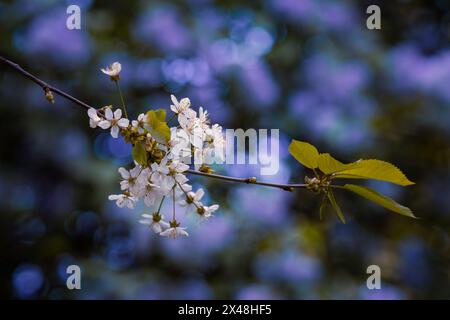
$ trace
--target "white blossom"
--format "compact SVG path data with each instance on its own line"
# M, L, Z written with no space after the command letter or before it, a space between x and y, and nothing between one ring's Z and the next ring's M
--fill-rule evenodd
M122 110L118 109L113 113L111 109L107 108L105 111L105 120L100 121L98 125L103 129L106 129L111 128L111 136L117 139L120 128L124 128L128 127L129 123L129 120L125 118L122 118Z
M110 78L114 80L118 80L119 79L119 75L121 71L121 65L119 62L115 62L111 64L111 65L101 69L102 72L107 75L111 77Z
M143 195L143 200L146 206L151 207L159 200L161 199L161 187L157 185L149 182L144 186L143 190L144 194Z
M179 201L179 205L183 207L186 207L186 213L191 213L196 211L198 207L202 207L203 205L200 201L204 195L204 190L201 188L194 193L195 192L187 192L187 194L183 200Z
M173 95L171 95L171 98L173 105L170 106L171 110L176 114L182 114L189 110L191 103L189 98L184 98L179 101L181 102L178 102L177 98Z
M212 215L212 213L219 209L219 205L215 204L214 205L208 206L203 206L198 209L198 213L204 218L210 218Z
M131 121L122 118L122 112L119 108L114 112L109 108L105 109L104 119L93 109L88 111L91 127L99 126L104 129L111 129L111 135L117 138L121 128L126 141L134 144L142 142L145 146L144 152L147 152L147 161L136 163L131 169L119 168L119 172L122 178L120 185L123 194L108 196L120 207L134 208L138 200L142 199L146 206L152 208L159 206L158 212L151 215L143 214L140 223L147 225L155 232L162 236L175 238L179 236L188 236L186 230L175 219L175 211L173 220L169 223L165 221L159 213L164 199L167 198L185 208L187 213L196 212L198 217L205 219L210 217L219 209L219 205L215 204L208 206L202 202L205 192L202 188L193 192L186 174L190 167L186 162L194 156L195 169L199 169L204 164L210 164L214 160L223 159L225 143L221 126L217 124L211 125L209 120L208 113L204 108L200 107L198 113L191 108L191 103L188 98L184 98L179 101L172 94L171 98L173 103L170 108L178 117L178 124L170 129L170 137L169 141L156 142L147 131L151 129L146 121L146 114L142 113L129 125ZM105 72L112 72L113 66Z
M168 229L167 229L159 234L162 236L173 238L176 238L180 236L189 236L188 232L185 231L186 228L178 227L172 227Z
M132 122L132 126L138 130L138 133L143 133L144 131L144 127L146 123L147 119L147 118L146 114L142 113L138 116L137 120L133 120Z
M111 195L107 198L112 201L116 201L117 206L122 208L125 207L129 208L130 209L134 209L137 199L129 194L125 193L117 195Z
M121 190L129 190L133 196L139 196L143 187L142 184L142 180L143 180L140 176L142 172L143 171L141 166L140 165L136 165L133 169L129 170L129 171L122 167L118 169L118 171L122 177L123 180L120 182L121 188Z
M156 213L152 215L146 214L142 214L143 219L139 221L142 224L147 225L156 233L160 233L164 230L169 228L169 223L163 220L163 216L162 216L157 213Z

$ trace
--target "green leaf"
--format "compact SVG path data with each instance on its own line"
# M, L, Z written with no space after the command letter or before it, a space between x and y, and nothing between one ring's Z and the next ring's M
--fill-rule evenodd
M326 194L322 199L322 201L320 206L319 215L321 221L323 218L324 213L328 203L327 196Z
M166 116L166 111L163 109L156 109L158 110L153 110L154 114L155 114L155 118L159 120L161 122L165 122Z
M304 166L309 168L314 169L318 167L318 163L319 153L317 149L312 145L306 142L298 141L293 139L289 147L289 151L294 158Z
M356 166L356 163L345 164L339 161L334 158L328 153L322 153L319 155L318 162L318 167L323 173L328 174L336 173L341 171L350 169L351 168Z
M138 142L140 143L135 144L132 150L132 156L135 161L141 165L147 165L147 153L142 143Z
M386 196L380 194L374 190L367 187L351 184L345 184L343 187L355 193L384 207L389 210L406 216L415 218L415 217L411 210L407 207L401 205L396 202L390 198Z
M344 215L336 201L333 191L330 189L327 193L328 198L334 209L337 215L341 221L342 222L345 224L346 223Z
M166 117L166 111L163 109L156 110L151 110L147 112L147 122L151 128L150 132L159 143L164 143L170 140L170 129L165 121Z
M373 159L368 160L360 160L351 164L354 165L346 169L338 172L334 177L337 178L368 179L373 179L378 180L385 181L403 186L411 185L415 182L411 182L402 172L402 171L392 164L384 161Z

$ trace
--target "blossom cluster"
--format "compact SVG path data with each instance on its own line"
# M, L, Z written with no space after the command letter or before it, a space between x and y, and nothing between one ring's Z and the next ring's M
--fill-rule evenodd
M186 231L177 220L175 211L176 205L184 207L187 214L195 215L201 219L207 219L218 209L219 205L205 205L202 200L204 193L203 189L193 190L186 175L190 167L191 159L194 158L194 169L206 172L213 171L207 164L215 158L224 160L224 150L225 142L222 132L222 127L217 124L211 125L209 120L207 111L200 107L198 113L192 109L189 98L178 99L172 95L170 109L173 113L172 119L166 122L164 110L151 110L138 116L136 120L131 121L123 116L122 109L113 110L113 106L108 106L98 109L90 108L88 112L91 128L109 129L112 137L117 139L120 134L129 143L133 144L133 153L134 163L132 168L128 169L122 167L118 169L121 178L120 185L121 193L110 195L109 200L115 201L118 207L134 208L141 198L146 207L154 210L152 214L144 213L140 223L147 225L156 233L166 237L188 236ZM114 63L111 67L101 70L114 81L119 81L119 75L121 68L120 63ZM166 221L161 211L163 202L169 198L173 203L172 220ZM170 128L168 124L173 120L179 122ZM122 107L126 113L125 104Z

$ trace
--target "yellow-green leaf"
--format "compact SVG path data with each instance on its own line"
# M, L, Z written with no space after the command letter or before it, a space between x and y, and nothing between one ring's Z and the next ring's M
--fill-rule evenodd
M346 223L344 215L342 211L337 203L333 193L332 190L329 190L327 194L329 200L341 222Z
M147 165L147 153L142 143L138 142L140 143L135 144L132 150L132 156L135 161L141 165Z
M318 167L318 163L319 153L317 149L312 145L306 142L298 141L293 139L289 147L289 151L294 158L304 166L309 168L314 169Z
M334 177L337 178L370 179L385 181L403 186L411 185L415 182L411 182L402 172L402 171L392 164L384 161L373 159L367 160L360 160L351 164L353 165L347 169L338 172Z
M155 115L155 118L162 122L165 122L166 116L166 111L163 109L158 109L153 111Z
M384 207L389 210L406 216L415 218L415 217L411 210L407 207L401 205L396 202L390 198L386 196L380 194L374 190L367 187L357 185L349 184L345 184L343 187L355 193Z
M166 111L163 109L156 110L151 110L147 112L147 122L151 128L150 132L158 142L164 143L170 140L170 129L165 121L166 117Z
M318 167L323 173L328 174L336 173L341 171L350 169L356 165L355 163L345 164L339 161L334 158L328 153L321 153L318 158Z

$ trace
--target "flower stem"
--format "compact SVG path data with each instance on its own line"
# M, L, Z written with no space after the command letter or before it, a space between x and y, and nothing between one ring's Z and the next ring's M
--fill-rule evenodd
M122 104L122 108L124 112L126 118L128 118L128 114L126 106L124 100L121 88L119 82L119 80L114 80L115 83L120 96L121 104Z
M174 113L171 118L167 121L167 125L168 124L178 115Z
M176 207L175 202L175 185L172 190L173 190L173 221L176 221L175 216L176 215L175 212L176 209L174 208Z
M163 196L157 211L158 215L159 214L162 207L163 203L165 199L165 196Z

